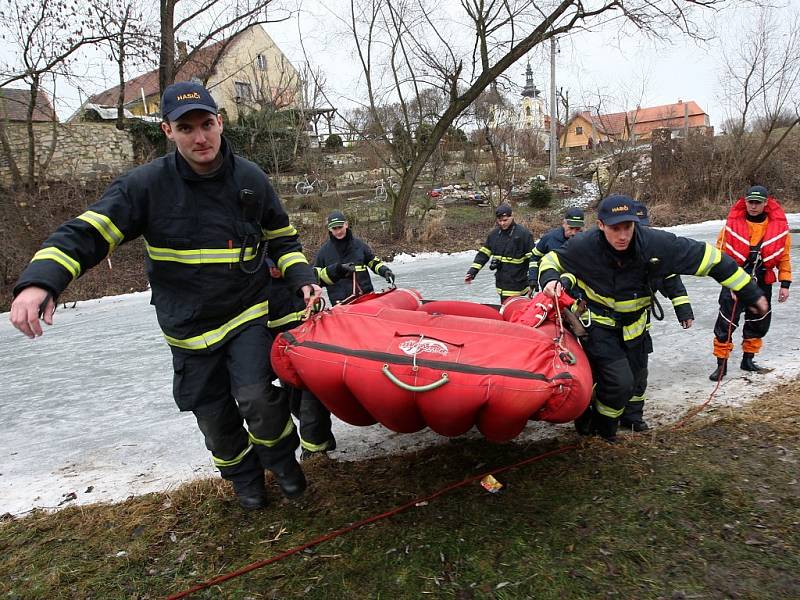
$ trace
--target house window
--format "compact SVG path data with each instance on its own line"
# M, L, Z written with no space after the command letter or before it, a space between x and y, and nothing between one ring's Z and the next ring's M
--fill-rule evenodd
M531 115L531 110L530 106L526 106L526 116L530 117Z
M575 130L575 134L578 135L582 135L583 133L583 128L580 126L576 126Z
M258 69L262 71L266 71L267 67L267 62L266 57L262 54L258 54L256 58L256 64Z
M235 102L239 103L248 101L252 99L252 88L249 83L239 82L234 82L235 90Z

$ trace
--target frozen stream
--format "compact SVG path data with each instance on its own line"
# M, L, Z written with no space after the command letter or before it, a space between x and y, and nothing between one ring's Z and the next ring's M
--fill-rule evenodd
M4 413L0 428L0 513L20 514L33 508L124 499L132 495L172 488L190 479L216 475L192 415L179 413L171 397L171 355L158 329L148 292L79 302L76 309L58 309L54 324L40 339L28 340L11 327L7 314L0 314L0 350L4 359L0 379L0 407ZM652 356L646 416L651 424L663 424L677 419L688 406L704 401L714 386L706 377L716 363L711 351L719 285L709 278L684 277L697 318L693 329L682 331L667 300L661 299L667 317L653 326L655 352ZM775 370L765 375L747 375L738 369L740 333L727 377L709 411L739 404L800 373L800 330L796 322L800 290L793 286L789 302L780 305L775 301L772 327L758 362ZM468 287L462 280L475 252L448 255L400 256L391 265L400 286L418 288L426 298L497 302L492 275L487 269ZM446 440L428 430L415 434L396 434L378 425L356 428L335 420L334 429L340 449L330 455L335 459L346 460L413 449ZM713 242L723 221L671 228L677 234ZM571 426L531 423L521 437L528 439L572 434ZM800 264L800 236L793 234L793 266ZM800 227L800 214L788 216L793 229Z

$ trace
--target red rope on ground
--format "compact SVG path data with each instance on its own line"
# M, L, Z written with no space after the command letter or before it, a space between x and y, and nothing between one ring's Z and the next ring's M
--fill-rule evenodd
M169 596L166 600L178 600L196 592L224 582L301 552L306 549L377 521L385 519L405 511L423 502L427 502L454 490L480 480L489 475L494 475L547 458L568 452L577 448L578 444L570 444L523 460L516 463L477 475L469 477L461 481L449 485L427 496L413 500L383 513L370 517L316 538L303 544L290 549L270 558L254 562L234 571L216 577L196 585L191 588Z
M690 411L681 419L670 428L676 430L681 428L703 411L715 396L725 375L720 374L712 391L704 402ZM728 327L727 337L728 341L732 340L733 320L738 303L738 297L734 302ZM728 359L726 357L722 366L723 372L726 372Z

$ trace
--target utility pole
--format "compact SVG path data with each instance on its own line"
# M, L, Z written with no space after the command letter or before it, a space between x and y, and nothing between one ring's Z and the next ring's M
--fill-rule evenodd
M555 181L558 147L557 125L556 96L555 61L556 47L555 38L551 36L550 85L550 127L549 150L549 179L551 183Z

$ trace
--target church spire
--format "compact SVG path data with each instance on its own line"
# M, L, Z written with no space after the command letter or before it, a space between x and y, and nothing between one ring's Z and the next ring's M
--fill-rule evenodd
M540 91L536 87L533 81L533 73L529 62L528 61L526 71L526 84L522 92L522 96L527 97L534 98L538 98Z

